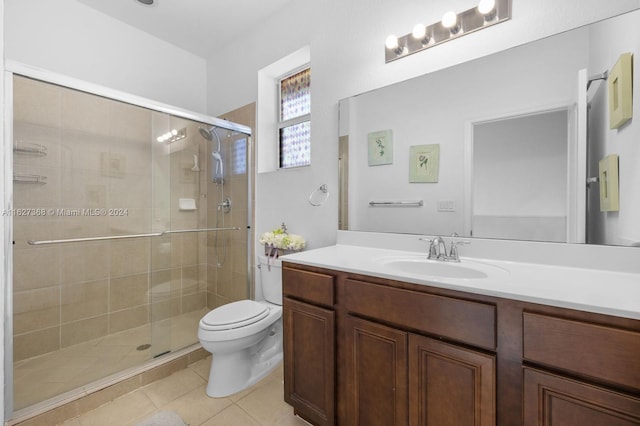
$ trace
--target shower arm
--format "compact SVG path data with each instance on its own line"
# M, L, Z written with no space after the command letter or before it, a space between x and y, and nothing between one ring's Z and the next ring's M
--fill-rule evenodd
M170 230L153 233L106 236L76 238L52 240L30 240L26 243L30 245L45 245L63 243L83 242L94 241L114 240L138 238L151 237L157 237L177 233L209 232L210 231L223 231L240 230L240 227L227 227L225 228L210 228L192 229Z

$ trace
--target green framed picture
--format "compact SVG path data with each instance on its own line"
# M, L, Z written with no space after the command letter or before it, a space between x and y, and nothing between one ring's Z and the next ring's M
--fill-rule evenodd
M393 145L392 130L384 130L382 131L373 132L368 134L368 165L373 166L389 164L393 164Z
M429 145L418 145L410 146L409 182L414 183L434 183L438 182L439 168L439 162L440 144L431 144Z
M608 86L609 106L610 128L617 129L631 119L633 114L633 103L632 99L633 95L632 83L633 75L633 56L630 52L621 55L609 74L607 80Z

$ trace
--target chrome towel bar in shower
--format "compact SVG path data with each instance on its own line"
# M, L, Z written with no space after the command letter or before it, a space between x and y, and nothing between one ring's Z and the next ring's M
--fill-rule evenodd
M224 228L212 228L192 229L170 230L153 233L106 236L76 238L53 240L37 240L35 241L31 240L27 241L29 245L45 245L62 243L85 242L96 241L113 240L137 238L152 237L157 237L170 234L181 233L202 232L239 230L239 227L228 227Z

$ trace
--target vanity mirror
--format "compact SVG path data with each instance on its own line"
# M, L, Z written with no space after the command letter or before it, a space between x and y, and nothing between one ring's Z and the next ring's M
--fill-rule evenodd
M640 10L631 12L452 67L345 99L340 102L340 229L360 231L405 233L527 240L635 246L640 245L640 120L638 116L639 84L633 84L635 117L613 130L609 125L609 74L622 54L640 52ZM618 187L603 185L599 162L613 154L618 156ZM603 211L601 199L611 190L617 191L619 206L618 211ZM371 161L382 151L386 161ZM640 72L635 65L632 74L637 83Z

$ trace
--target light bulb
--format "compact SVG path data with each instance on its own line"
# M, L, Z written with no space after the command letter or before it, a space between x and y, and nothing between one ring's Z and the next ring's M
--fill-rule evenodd
M482 15L486 15L492 12L492 11L495 7L495 0L480 0L479 4L478 5L478 10Z
M394 50L398 48L398 38L394 35L389 35L386 39L385 44L386 48L390 50Z
M425 38L426 32L426 28L424 24L420 23L414 26L412 32L412 36L416 39L421 40Z
M446 28L452 28L456 26L457 20L457 15L452 11L448 11L443 15L442 20L442 25Z
M178 132L176 129L172 129L171 132L171 134L175 136L176 134L177 136Z

